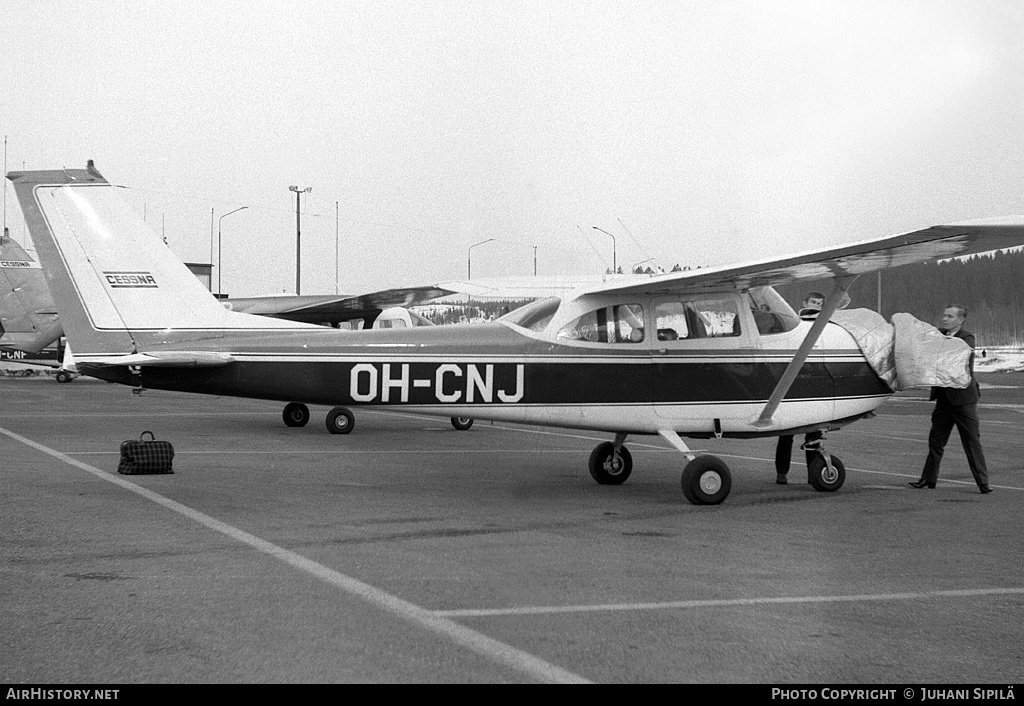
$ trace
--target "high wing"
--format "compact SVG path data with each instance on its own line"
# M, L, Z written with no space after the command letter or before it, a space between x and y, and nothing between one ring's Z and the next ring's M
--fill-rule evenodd
M693 290L745 289L760 286L775 286L805 281L852 277L893 267L940 259L971 255L1022 245L1023 216L1006 216L939 225L898 235L860 241L852 244L816 250L748 263L645 276L634 276L627 280L610 280L587 288L588 293L654 294Z
M361 318L370 322L385 309L397 306L406 307L414 306L457 292L436 286L397 288L356 295L316 295L234 298L223 301L226 307L233 311L309 323L337 323Z
M609 283L619 282L632 278L635 282L635 275L599 275L595 276L548 276L482 278L470 280L454 280L438 283L437 286L455 293L476 297L515 299L537 299L553 296L559 296L589 287L599 287Z
M452 280L424 286L397 288L356 295L329 295L273 296L234 298L223 301L226 307L233 311L311 323L335 323L361 318L370 323L382 310L393 307L413 307L450 295L459 294L482 298L518 300L559 296L591 286L596 286L636 276L624 275L606 276L564 276L483 278L471 280Z

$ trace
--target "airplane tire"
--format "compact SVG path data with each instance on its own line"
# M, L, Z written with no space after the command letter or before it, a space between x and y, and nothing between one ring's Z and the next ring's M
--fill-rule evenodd
M614 457L614 444L610 442L605 442L594 448L589 460L589 472L596 482L603 485L616 485L624 483L630 475L632 470L632 460L630 452L625 446L621 446L618 457Z
M56 374L56 381L62 384L72 382L73 378L70 373L62 370Z
M690 503L697 505L710 505L719 504L725 500L731 489L731 474L726 464L719 458L709 455L704 455L694 459L687 464L682 473L681 482L683 494Z
M473 425L474 420L470 417L451 417L451 425L457 430L464 431L470 429Z
M283 409L282 418L287 427L301 427L306 425L310 418L310 413L308 407L301 403L290 403Z
M355 423L355 419L353 413L348 409L344 407L334 407L328 414L326 418L326 426L329 432L333 434L349 434L353 430Z
M809 465L808 470L811 485L819 492L834 492L840 489L845 481L846 471L843 463L836 455L830 455L832 467L830 471L822 454L817 454Z

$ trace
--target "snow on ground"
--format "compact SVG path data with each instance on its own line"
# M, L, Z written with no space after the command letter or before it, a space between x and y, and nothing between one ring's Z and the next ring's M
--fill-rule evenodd
M10 361L0 361L0 376L15 377L36 377L40 379L46 379L56 374L56 368L52 368Z
M975 356L975 372L1017 372L1024 371L1024 350L1017 348L992 347L994 348L981 349Z

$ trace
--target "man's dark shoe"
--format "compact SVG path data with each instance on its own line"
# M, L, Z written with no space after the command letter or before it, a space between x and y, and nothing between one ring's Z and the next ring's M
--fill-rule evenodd
M914 482L909 482L909 485L914 488L920 489L924 488L933 489L937 486L934 482L928 482L922 479Z
M784 474L777 474L776 484L783 485L788 484L787 476Z
M985 485L983 486L979 486L980 492L983 494L987 494L993 492L993 490L989 485Z

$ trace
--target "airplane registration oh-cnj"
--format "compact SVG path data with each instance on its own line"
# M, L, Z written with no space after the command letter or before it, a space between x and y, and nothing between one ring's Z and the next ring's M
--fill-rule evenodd
M9 173L80 369L93 376L138 387L329 405L328 428L343 430L352 423L348 406L371 405L437 414L609 432L614 438L595 447L588 468L599 484L620 484L632 473L632 459L624 443L628 434L658 434L689 458L681 477L684 495L695 504L720 504L731 490L731 475L720 458L692 453L682 438L755 437L833 430L870 415L892 394L847 330L829 321L854 280L863 273L935 258L960 256L1024 244L1024 217L1012 217L935 226L913 232L744 265L701 269L644 277L617 278L525 306L490 324L350 332L225 310L94 169ZM802 322L771 285L833 277L835 283L814 322ZM842 462L822 448L809 469L813 485L820 491L836 491L846 478Z

